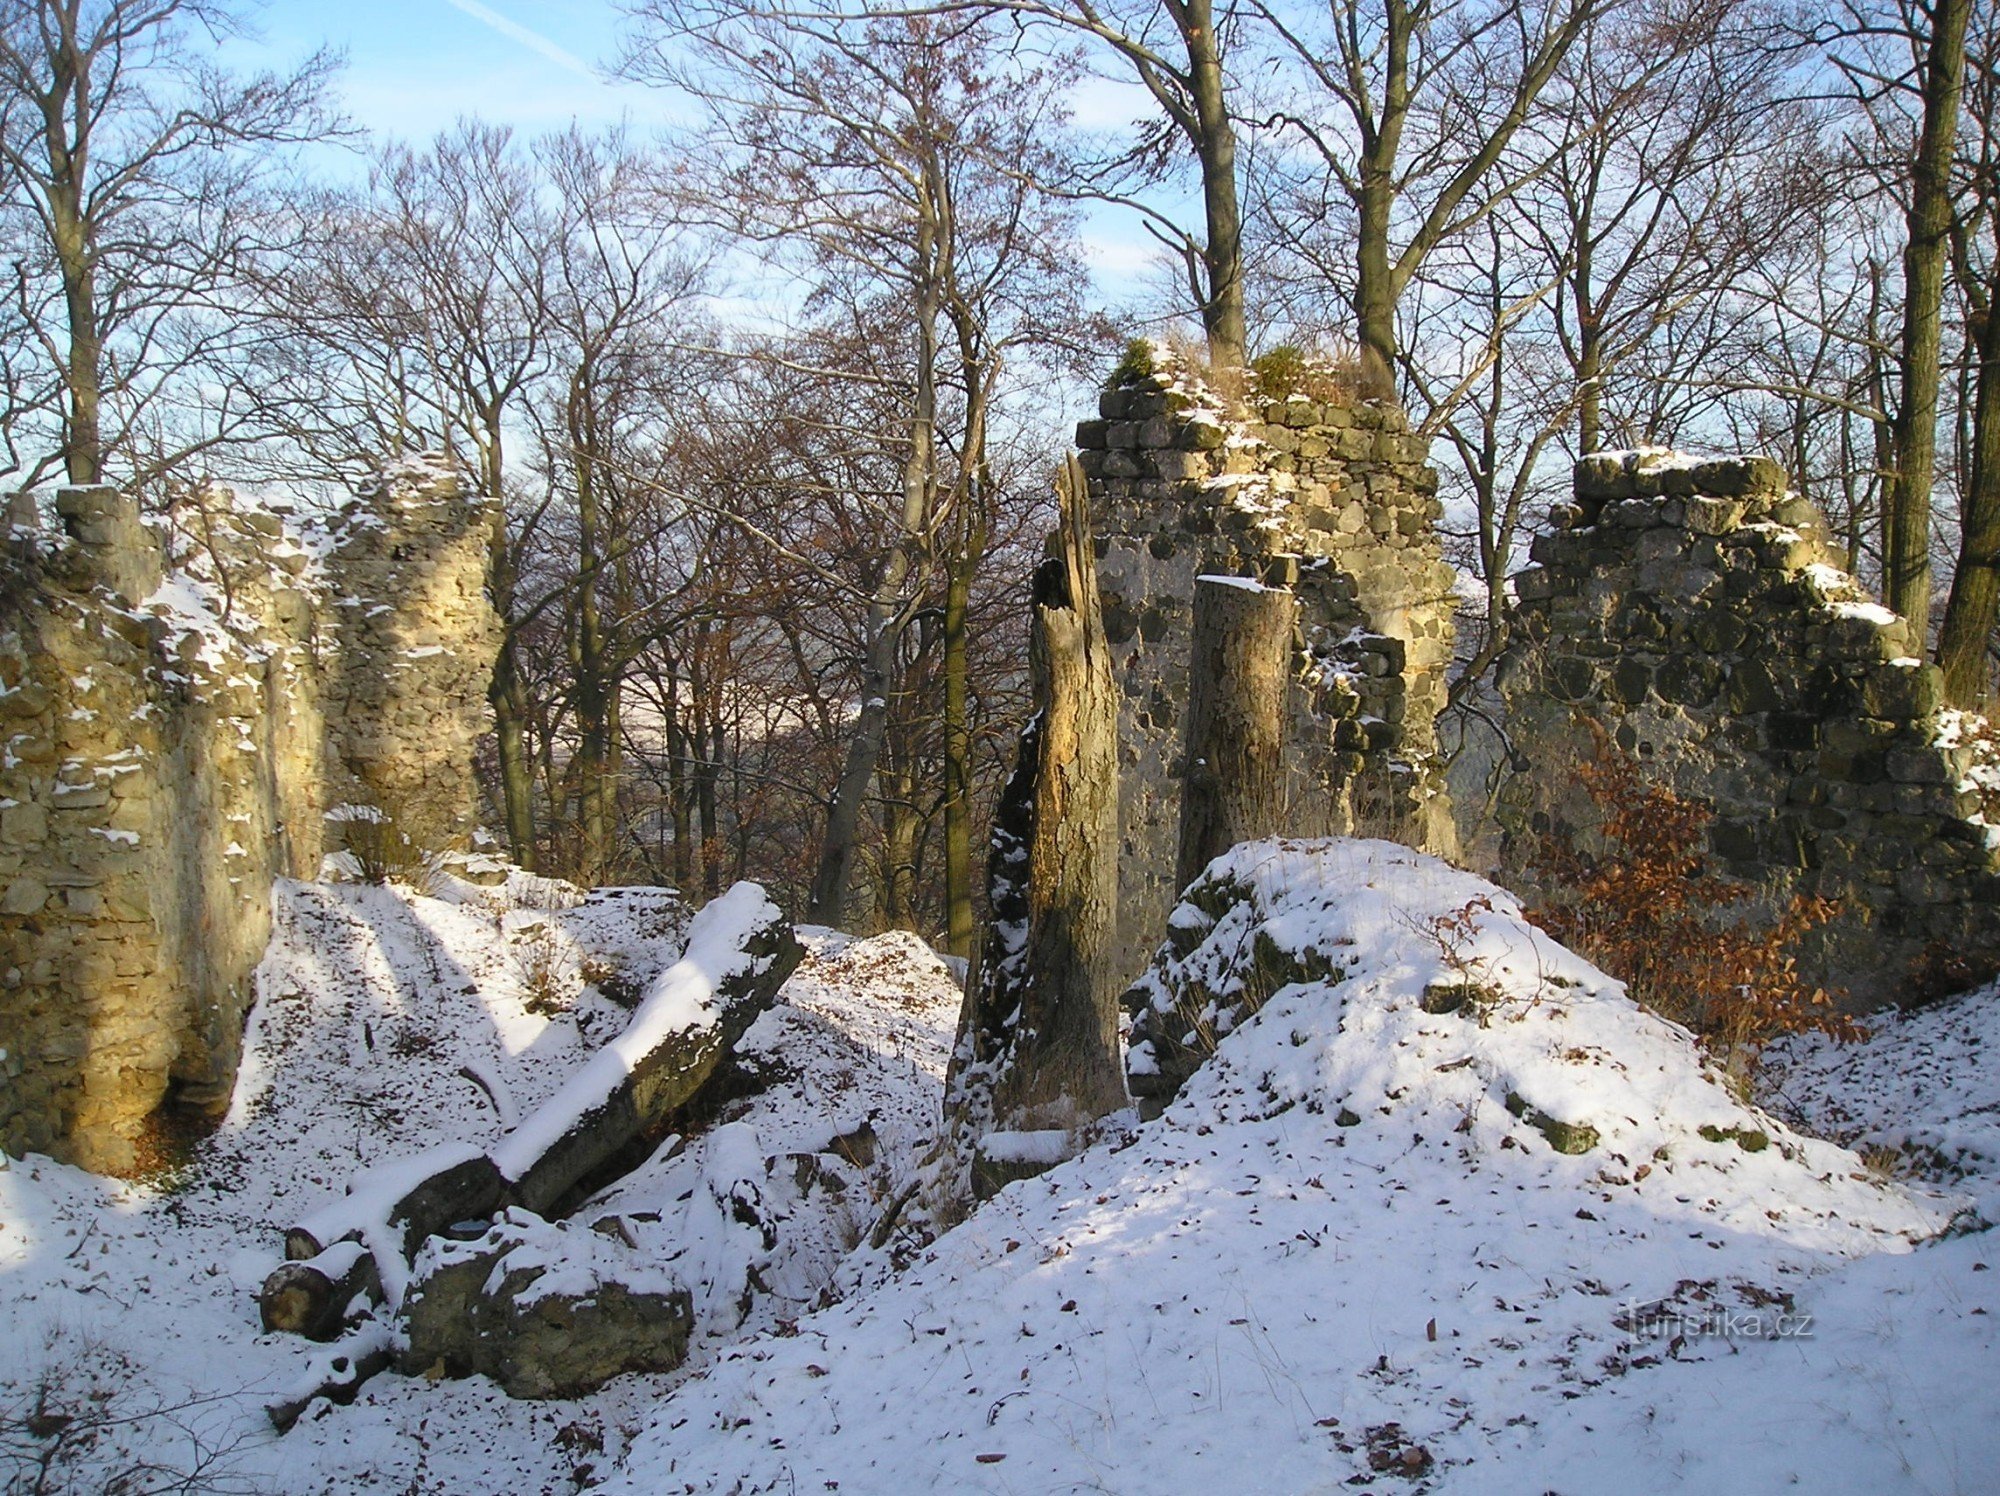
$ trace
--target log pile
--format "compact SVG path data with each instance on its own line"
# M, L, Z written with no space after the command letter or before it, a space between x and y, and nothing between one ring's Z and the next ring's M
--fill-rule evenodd
M294 1395L268 1410L282 1432L319 1396L344 1402L388 1359L373 1352L388 1320L400 1311L411 1264L432 1237L481 1235L496 1215L511 1208L556 1218L646 1158L679 1111L694 1101L756 1017L768 1009L803 953L787 920L759 886L742 882L704 908L690 925L685 955L655 982L624 1032L593 1057L548 1100L490 1149L450 1146L356 1176L345 1195L284 1229L286 1261L268 1276L258 1296L263 1328L336 1343L324 1386Z

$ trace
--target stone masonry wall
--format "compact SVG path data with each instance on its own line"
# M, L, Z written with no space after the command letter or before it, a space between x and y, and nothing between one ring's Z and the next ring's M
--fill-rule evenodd
M1499 671L1510 737L1528 767L1503 786L1499 807L1507 866L1524 867L1542 835L1566 836L1595 820L1573 771L1592 752L1592 723L1641 763L1645 779L1713 806L1712 850L1725 871L1757 888L1766 913L1803 891L1839 900L1842 913L1814 937L1800 964L1818 983L1847 989L1849 1005L1861 1009L1905 996L1911 966L1929 948L2000 952L2000 768L1980 720L1941 711L1941 680L1906 621L1876 605L1837 564L1823 519L1767 458L1701 461L1655 450L1592 455L1576 466L1575 503L1557 508L1557 530L1536 540L1533 568L1516 576L1518 635Z
M1292 804L1286 830L1301 835L1358 832L1392 837L1427 850L1450 853L1454 834L1437 762L1434 721L1443 704L1450 645L1452 577L1434 532L1436 476L1426 464L1427 448L1395 406L1293 397L1228 402L1169 362L1158 372L1103 393L1099 420L1080 422L1076 439L1090 484L1105 625L1120 690L1120 963L1130 978L1142 972L1173 905L1194 581L1201 574L1243 575L1291 586L1299 598L1295 680L1286 749Z
M390 814L419 847L461 846L478 820L477 786L469 770L477 738L487 727L486 694L502 639L501 624L485 592L494 512L456 472L418 459L405 462L364 484L332 520L326 560L333 645L323 677L323 713L339 799Z
M399 682L404 672L387 638L435 637L461 677L491 668L492 609L461 595L461 577L483 554L490 511L445 471L409 465L383 485L383 498L422 501L430 521L404 534L392 568L358 508L321 532L213 489L181 506L163 531L112 488L63 490L56 502L62 533L47 534L18 503L0 555L0 1147L17 1154L34 1148L105 1171L131 1169L145 1120L168 1098L205 1109L224 1105L235 1075L253 971L269 936L272 881L318 873L330 806L372 802L377 783L402 783L404 759L419 765L454 827L470 818L471 747L484 695L436 682L427 654L408 672L437 685L425 712L397 706L409 693L359 689L361 678ZM400 584L421 573L452 579L443 589ZM373 635L354 629L354 614L375 618Z

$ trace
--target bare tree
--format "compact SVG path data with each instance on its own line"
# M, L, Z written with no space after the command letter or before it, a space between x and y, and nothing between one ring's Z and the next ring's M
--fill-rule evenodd
M1954 279L1964 304L1971 397L1964 427L1959 541L1955 569L1937 642L1948 700L1961 707L1983 706L1990 698L1990 654L2000 613L2000 75L2000 23L1987 7L1969 40L1965 121L1951 236Z
M1339 277L1351 300L1366 392L1389 399L1396 394L1398 304L1414 276L1439 245L1462 233L1541 169L1529 161L1504 169L1509 147L1578 38L1615 0L1468 0L1449 6L1430 0L1333 0L1316 19L1309 8L1256 1L1254 8L1303 83L1270 122L1309 148L1321 172L1293 200L1309 221L1330 222L1351 255L1351 271Z
M627 69L704 98L713 117L704 150L714 169L694 194L720 227L813 279L816 306L886 333L888 358L855 368L859 386L901 391L899 474L882 516L882 548L852 585L869 599L860 650L859 700L845 761L830 795L810 917L831 923L842 919L855 869L865 803L877 780L897 703L906 635L929 605L924 579L941 557L960 573L957 603L948 594L945 647L951 671L964 671L962 598L984 550L990 500L986 453L994 393L1008 351L1050 338L1072 315L1074 262L1062 252L1069 219L1036 191L1065 76L1011 63L983 15L899 13L858 22L835 4L777 8L749 3L644 9L648 38ZM954 903L950 938L969 949L971 886L963 720L947 723L951 786L945 799ZM963 719L962 673L946 705ZM899 792L885 797L892 810L910 800Z
M1931 528L1942 376L1945 289L1951 253L1952 176L1964 84L1966 38L1973 0L1845 0L1836 13L1807 32L1811 42L1823 50L1873 124L1873 138L1858 141L1863 169L1873 169L1890 197L1902 205L1904 227L1897 399L1892 417L1893 464L1883 506L1884 600L1921 629L1928 629L1932 596Z
M507 629L489 693L496 719L504 819L513 856L532 866L536 844L531 777L523 742L526 703L514 636L524 610L519 574L521 541L546 511L548 493L523 490L509 461L510 434L524 417L527 395L548 367L555 320L552 279L563 223L533 158L504 130L466 121L421 149L394 144L380 151L364 187L316 194L303 208L305 247L274 266L261 282L262 314L287 328L290 356L281 369L247 369L248 377L279 375L274 418L283 436L313 452L334 471L387 452L429 447L459 453L476 474L483 491L510 506L510 522L495 533L488 582Z
M220 300L258 242L248 216L287 148L323 138L337 127L323 97L335 60L317 53L294 71L238 79L201 60L203 45L242 29L241 7L216 0L17 0L0 11L0 188L24 228L12 266L14 305L54 375L56 451L69 481L93 484L106 476L111 455L165 398L176 373L200 366L232 332Z

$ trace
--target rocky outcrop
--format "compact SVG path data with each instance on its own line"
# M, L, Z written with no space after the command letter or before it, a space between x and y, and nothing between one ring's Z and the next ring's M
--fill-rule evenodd
M510 1210L481 1237L471 1243L435 1238L420 1259L404 1309L405 1344L396 1359L397 1368L408 1375L490 1376L513 1398L543 1398L584 1396L619 1374L673 1370L685 1358L692 1320L691 1295L665 1272L609 1238L553 1225L525 1210Z
M1703 460L1655 450L1594 455L1577 464L1574 497L1532 551L1537 565L1515 577L1517 635L1498 675L1519 767L1498 802L1509 871L1531 865L1541 837L1567 838L1596 821L1574 774L1601 734L1640 763L1646 779L1713 807L1712 853L1727 873L1753 886L1768 911L1805 892L1838 901L1838 916L1811 936L1800 963L1816 983L1845 989L1851 1006L1864 1008L1910 995L1910 970L1930 952L2000 956L2000 750L1980 719L1943 711L1939 671L1922 660L1922 639L1904 620L1876 604L1838 563L1822 518L1767 458Z
M1439 512L1426 446L1397 407L1340 396L1224 399L1161 352L1158 368L1102 393L1099 419L1079 424L1077 441L1090 482L1105 627L1122 696L1120 723L1120 935L1117 966L1128 979L1142 969L1175 897L1194 580L1204 574L1252 577L1296 592L1297 620L1284 764L1289 812L1283 830L1298 834L1369 832L1433 851L1450 851L1454 835L1436 755L1435 718L1442 705L1450 652L1452 571L1443 561L1434 522Z
M0 1146L15 1154L35 1148L102 1170L132 1169L141 1127L168 1097L203 1109L222 1105L233 1082L253 971L269 936L272 881L318 872L330 808L389 805L392 792L442 807L419 831L439 849L470 825L471 743L484 721L483 682L497 644L497 623L478 582L494 511L442 466L405 463L325 529L212 488L158 519L142 518L134 500L110 488L64 489L55 501L61 531L44 531L29 504L13 505L0 572L0 1041Z

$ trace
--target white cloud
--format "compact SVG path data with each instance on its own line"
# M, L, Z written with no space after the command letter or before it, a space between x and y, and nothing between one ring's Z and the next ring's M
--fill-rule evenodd
M506 37L536 52L560 66L588 78L597 76L588 64L545 36L498 13L476 0L445 0L455 9Z

